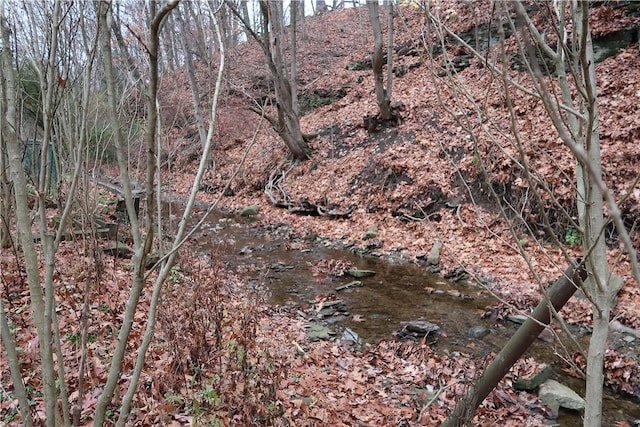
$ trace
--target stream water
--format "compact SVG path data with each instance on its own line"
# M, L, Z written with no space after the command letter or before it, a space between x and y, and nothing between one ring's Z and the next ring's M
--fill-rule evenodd
M297 250L286 248L293 243L282 238L288 234L286 225L260 226L250 219L213 211L194 237L197 243L194 249L208 252L213 246L229 268L251 282L265 282L270 292L269 303L281 304L305 305L319 294L335 293L345 304L348 313L333 318L330 327L340 335L345 328L353 330L363 342L371 343L382 337L389 337L401 328L403 322L421 320L437 324L444 332L433 345L434 350L448 354L463 353L482 358L491 352L498 352L517 329L517 324L499 322L482 316L488 306L497 302L486 290L464 283L449 282L415 264L397 263L372 257L363 257L346 248L336 248L334 244L317 239L309 239ZM330 279L313 276L312 264L322 259L335 259L348 260L359 269L374 270L376 275L361 279L363 286L336 292L335 288L354 279L351 278ZM559 359L552 344L537 340L525 354L555 367L553 377L584 396L584 382L564 375L560 372ZM614 425L617 420L640 419L640 402L606 391L605 404L606 425ZM164 224L169 231L177 229L177 219L183 208L180 203L165 203ZM560 426L582 426L579 413L562 412L558 422ZM468 331L473 326L485 326L492 332L480 340L470 337ZM352 315L359 315L364 321L354 323Z

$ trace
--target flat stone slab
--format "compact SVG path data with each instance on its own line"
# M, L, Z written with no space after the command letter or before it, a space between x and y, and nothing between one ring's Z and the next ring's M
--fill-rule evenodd
M336 333L325 326L318 324L313 323L308 325L306 329L306 335L308 340L310 341L329 340Z
M431 334L438 335L441 330L439 326L430 322L424 321L413 321L406 324L406 329L411 332L421 335L427 335Z
M517 315L512 315L507 318L510 321L517 324L524 324L528 317L526 315L516 314Z
M534 390L547 380L552 373L552 369L550 365L543 364L538 372L535 372L527 376L521 377L516 378L513 383L514 389L519 390Z
M541 385L538 393L541 400L551 411L554 416L557 417L559 413L559 408L564 408L583 412L585 408L586 404L585 400L573 390L566 386L561 384L554 380L548 379Z
M336 291L340 291L356 287L362 287L364 286L362 282L360 281L352 281L348 283L337 287L335 289Z
M365 270L353 269L346 272L351 276L357 278L361 278L368 277L372 276L376 274L376 272L371 270Z

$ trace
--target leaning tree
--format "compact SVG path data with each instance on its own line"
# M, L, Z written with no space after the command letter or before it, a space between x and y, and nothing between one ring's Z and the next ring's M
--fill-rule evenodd
M602 425L603 365L610 318L622 280L611 272L615 265L608 262L605 232L608 223L613 224L619 240L633 269L636 283L640 280L635 251L618 206L619 197L604 183L600 142L600 123L595 59L589 17L590 3L578 1L539 2L534 10L519 1L496 1L492 13L492 24L499 40L497 44L463 41L447 24L455 14L454 9L425 8L429 29L424 38L426 51L432 53L433 81L439 92L453 92L453 102L442 104L468 135L473 144L474 163L488 182L486 186L503 216L509 223L515 249L521 253L545 296L545 286L520 237L523 229L541 250L550 242L561 248L565 242L558 240L557 223L564 224L582 244L582 262L588 273L582 288L592 307L592 332L587 352L585 426ZM525 105L542 105L544 116L534 118L545 123L545 129L561 142L574 160L573 208L566 205L566 195L560 195L548 181L548 162L558 161L531 137L531 118L521 115ZM472 94L449 50L451 44L463 48L489 73L494 83L484 88L485 97L494 96L503 101L503 108L492 106ZM527 195L519 205L495 191L495 161L507 165L512 175L511 186ZM567 251L563 251L566 262L575 265L575 261ZM538 230L533 229L530 214L535 211ZM559 314L553 314L564 325Z

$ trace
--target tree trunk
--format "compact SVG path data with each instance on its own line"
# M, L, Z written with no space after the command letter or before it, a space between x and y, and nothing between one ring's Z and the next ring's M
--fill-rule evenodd
M291 54L290 75L292 102L292 110L298 117L300 114L300 110L297 89L297 34L296 30L298 19L298 0L293 0L291 3L291 22L290 26Z
M9 168L5 141L3 135L0 133L0 248L7 248L11 245L10 232L10 228L12 208L12 198L11 187L8 172ZM1 86L2 96L0 96L0 117L5 117L5 113L4 109L7 104L6 97L4 93L4 85Z
M301 0L300 0L298 5L297 6L297 21L300 22L300 27L301 39L306 41L308 37L306 29L306 20L305 1Z
M241 0L241 12L240 10L242 21L245 23L250 23L250 16L248 8L248 0ZM243 26L244 32L247 39L247 40L251 38L252 37L251 33L244 24Z
M379 110L379 120L386 121L391 118L390 95L384 87L384 76L383 69L384 65L383 42L382 31L379 18L379 9L377 1L368 1L367 6L374 37L373 69L375 85L376 100Z
M394 41L393 34L394 36L393 27L393 20L394 14L393 1L385 0L385 4L386 2L388 7L387 26L387 59L386 63L387 69L387 78L386 97L389 101L392 97L393 69L393 63Z
M190 47L190 39L185 38L188 32L188 28L178 7L176 10L176 18L180 26L183 36L181 39L185 55L186 66L191 90L197 127L200 139L200 144L204 147L207 135L204 123L202 112L200 105L200 98L192 55L194 55Z
M57 399L51 341L52 333L50 319L46 314L45 296L43 292L37 254L31 229L31 217L28 205L27 194L27 184L16 129L20 129L17 120L17 85L16 72L13 66L10 49L2 49L2 70L7 104L4 111L5 117L1 121L3 140L6 146L11 176L14 187L16 218L21 248L23 253L31 304L32 318L37 330L42 368L43 391L47 421L47 425L53 426L57 417L56 403ZM2 33L2 46L11 46L6 20L4 14L0 18L0 29Z
M2 125L0 129L0 167L2 191L2 201L0 201L1 217L2 222L0 230L3 248L10 242L8 225L11 205L10 200L9 182L5 172L8 168L8 159L5 150L9 149L8 145L17 145L17 136L14 130L16 125L16 99L17 95L16 76L10 49L3 49L0 53L0 67L5 81L0 86L0 121ZM18 400L19 408L23 423L29 427L33 425L26 389L23 383L17 351L9 326L7 316L0 296L0 337L5 348L9 365L14 391ZM0 32L3 46L10 46L9 29L4 14L4 10L0 10Z
M307 160L310 156L310 150L304 139L300 126L300 119L294 108L292 91L296 83L288 78L289 74L285 65L283 50L281 46L284 32L282 18L280 11L282 6L279 2L260 0L259 4L264 24L264 30L262 35L257 34L251 27L250 23L243 19L239 11L227 0L227 4L238 18L242 20L242 24L246 30L262 47L270 71L274 81L277 112L277 119L270 118L268 119L287 147L294 158L300 160ZM292 63L296 58L292 58Z
M315 15L317 12L317 14L325 12L328 10L325 0L317 0L316 2Z
M159 308L163 285L170 273L177 257L177 251L184 243L188 225L187 219L191 217L195 205L197 192L207 165L206 159L209 155L212 145L213 131L215 127L216 112L225 65L225 55L223 38L217 18L213 14L214 10L210 10L217 39L220 45L219 56L220 60L212 102L209 129L194 182L180 222L179 228L174 238L172 247L162 260L158 262L161 266L154 284L143 341L139 349L130 383L123 401L119 418L116 425L122 427L127 423L131 403L138 388L138 384L145 362L145 355L154 336L154 330L156 322L157 312ZM162 20L162 11L167 12L171 9L163 8L155 18L153 22ZM201 223L216 206L215 202L203 216L199 224L195 228ZM154 26L152 25L151 38L153 42L158 36L157 29L153 30ZM172 3L167 5L171 7Z
M489 365L484 370L476 382L468 391L465 397L458 401L454 409L442 425L442 427L462 427L471 424L476 409L538 337L545 327L550 324L552 312L560 311L571 297L581 286L586 277L586 272L578 259L576 263L577 269L572 265L568 267L560 278L551 286L547 290L541 301L524 323L504 346Z
M592 334L589 344L587 363L585 426L598 426L602 424L602 397L604 378L603 369L609 326L610 314L615 295L611 295L612 288L609 283L610 275L608 267L604 229L604 200L602 191L594 180L602 180L602 165L598 126L598 111L596 85L595 62L591 34L589 26L589 10L588 3L576 2L574 14L574 24L580 47L579 58L581 81L584 90L583 109L587 114L581 132L584 136L581 147L586 151L590 170L584 170L586 165L578 164L582 171L581 176L585 183L579 186L585 190L584 198L579 194L577 198L579 204L584 203L579 219L580 224L584 231L583 248L590 277L586 284L588 294L592 297L593 310Z
M616 291L609 283L611 276L608 266L604 230L604 193L602 181L602 162L599 142L595 63L588 19L588 4L581 2L562 3L556 11L561 44L555 53L545 44L537 31L530 25L530 32L538 45L556 59L556 67L562 95L562 102L566 105L577 105L581 115L569 114L561 114L558 99L549 93L540 70L535 71L535 77L543 90L541 98L555 127L566 146L570 148L576 158L577 200L578 219L582 236L583 250L588 277L584 284L585 292L592 302L592 331L587 358L586 407L584 421L584 426L600 426L602 421L603 364L609 325L609 318ZM522 2L516 2L516 12L523 22L529 22ZM568 72L572 74L572 79L579 88L575 96L567 77ZM572 47L567 46L568 25L573 26L572 37ZM570 53L571 68L566 68L565 51ZM570 7L571 22L567 24L565 10ZM527 46L531 56L534 44ZM533 62L534 69L538 66Z
M137 86L142 83L142 78L139 70L129 50L122 34L120 26L115 19L112 19L111 24L111 29L116 39L117 44L120 51L125 57L129 72L130 72L133 78L132 80L133 84Z
M126 307L122 324L118 334L118 339L116 347L113 351L108 377L97 403L94 418L94 425L100 426L104 424L107 408L111 401L119 380L128 339L132 328L135 311L145 282L144 277L144 261L148 244L143 244L139 223L133 199L128 169L128 160L125 156L126 150L120 127L120 123L116 103L116 81L111 50L111 43L109 32L103 30L100 35L101 39L102 56L107 92L106 103L113 129L113 136L117 149L117 158L122 180L126 207L135 249L133 257L134 265L133 281ZM111 2L99 2L99 20L101 28L105 28L111 17ZM147 229L151 235L153 227ZM154 107L150 108L155 111Z
M265 35L265 44L268 48L267 60L275 82L275 91L277 106L279 127L278 132L294 157L299 160L308 160L310 150L304 140L300 126L299 118L294 109L292 92L296 83L288 79L282 48L282 38L277 36L283 32L282 17L279 12L281 5L277 2L261 0L262 8L265 19L271 26L271 32Z
M615 199L603 180L598 130L598 114L595 66L588 16L589 3L585 2L558 1L553 10L556 16L546 16L559 43L551 47L528 15L523 3L504 0L495 4L501 14L500 19L516 30L512 36L520 51L520 57L531 77L531 85L512 80L508 67L512 60L507 53L502 30L502 64L496 64L455 35L437 16L427 11L429 17L441 35L439 42L443 44L445 36L453 37L481 61L488 65L504 83L503 92L511 119L511 142L521 155L519 161L513 163L527 179L528 186L538 201L543 199L537 192L545 192L554 199L555 193L530 169L521 133L521 120L515 111L511 91L516 90L543 104L549 119L562 142L572 152L576 162L576 193L578 225L563 206L555 200L552 204L572 226L580 230L583 245L582 250L588 278L582 287L592 304L593 327L587 357L587 374L585 426L602 426L603 364L610 316L618 286L613 280L607 261L607 253L604 236L604 203L606 199L608 212L628 255L636 282L640 282L640 273L633 245L623 222ZM556 81L537 59L541 54L554 60ZM457 120L475 139L474 130L468 126L470 117L463 113L463 119ZM542 212L543 220L552 239L556 239L547 214ZM521 251L537 281L542 284L526 253ZM463 91L457 93L481 110L481 106ZM482 122L494 120L483 111ZM458 84L455 75L447 75ZM459 113L449 110L454 117ZM514 231L514 240L519 238Z
M26 388L23 382L23 376L20 369L20 361L13 336L9 326L9 322L2 301L0 297L0 338L6 353L13 387L13 392L18 401L18 406L24 427L31 427L33 424L33 419L31 415L29 401Z

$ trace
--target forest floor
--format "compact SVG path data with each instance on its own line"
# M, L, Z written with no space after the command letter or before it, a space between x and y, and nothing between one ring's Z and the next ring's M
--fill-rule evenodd
M369 58L371 41L366 12L351 10L333 12L307 21L307 38L299 42L300 104L317 103L302 118L303 133L318 135L309 142L313 157L305 162L280 164L287 154L279 139L265 125L257 131L257 143L252 145L254 130L237 123L257 123L259 117L243 108L239 99L224 100L219 112L215 172L205 179L214 194L200 193L199 199L212 203L247 151L247 157L229 191L220 200L222 208L235 213L252 204L260 207L257 225L285 223L296 237L322 236L359 252L419 263L437 242L444 243L440 267L443 275L461 269L504 301L504 314L530 310L541 297L540 289L560 277L571 259L580 255L581 247L571 241L567 223L557 225L558 246L541 232L505 221L484 182L466 127L446 109L469 113L477 106L460 96L460 85L478 100L496 128L508 129L509 123L494 75L475 58L457 76L457 85L435 76L423 49L423 11L406 6L397 17L394 65L406 71L394 79L393 100L402 102L401 123L397 126L380 126L371 133L362 121L377 114L371 69L358 69ZM311 353L303 353L301 381L311 372L331 371L307 383L316 399L298 401L286 411L295 419L304 414L307 423L379 425L418 420L427 425L438 424L464 386L455 372L466 367L478 368L474 361L436 356L427 347L383 341L379 346L357 356L344 351L335 343L309 344ZM640 193L636 187L640 117L640 57L637 43L628 45L598 65L603 166L607 184L621 201L628 194L622 207L627 225L637 222ZM517 97L518 125L525 131L527 153L540 174L568 207L572 204L573 160L554 132L541 103ZM633 278L625 250L612 233L608 248L610 263L624 282L613 317L627 332L640 331L640 288ZM489 419L531 425L545 414L532 395L514 392L503 384L482 407L476 426ZM478 145L488 153L490 181L502 199L518 209L532 210L530 196L507 156L491 150L491 139L480 135ZM269 78L261 63L260 51L248 43L231 54L230 73L246 93L257 94ZM607 352L607 385L636 394L640 385L640 369L634 346ZM591 12L595 38L638 26L640 19L617 7L602 7ZM263 192L271 177L279 178L278 187L297 206L317 205L335 212L350 212L348 218L295 215L275 206ZM462 33L490 20L491 8L454 3L441 11L454 31ZM588 327L591 307L587 299L572 298L561 313L566 323ZM399 385L405 381L441 394L427 411L421 411L420 399ZM172 192L186 195L192 174L172 181ZM434 373L440 380L437 386L427 378L433 358L438 359ZM174 157L174 168L196 167ZM501 135L496 138L512 153L516 150ZM574 353L569 356L584 368L584 358ZM364 236L371 229L378 231L373 240ZM176 153L188 146L189 140L177 145ZM298 384L296 395L309 396ZM513 79L527 81L516 70ZM636 232L632 234L637 249L640 240ZM625 336L612 330L612 340ZM402 380L390 372L408 374Z
M303 132L317 136L308 142L313 154L309 161L280 163L288 154L275 133L246 107L251 102L236 94L262 95L269 80L259 48L248 42L229 53L227 77L233 81L221 99L216 126L214 166L204 178L210 191L197 193L199 201L210 204L220 198L220 208L231 213L253 204L260 208L253 227L286 223L291 250L303 249L296 238L313 240L316 235L363 253L418 264L437 242L444 243L440 258L441 275L464 269L470 280L500 297L499 316L529 311L541 298L540 286L556 280L582 249L571 241L567 223L557 224L559 244L504 219L486 188L472 142L463 125L444 108L453 106L472 115L474 104L458 94L461 86L492 116L494 130L510 128L495 77L475 58L458 75L460 87L435 76L422 43L424 12L409 6L398 9L395 64L404 70L394 79L393 100L403 102L400 124L368 131L362 121L376 113L372 70L352 67L368 60L373 42L366 11L345 8L306 21L307 38L299 42L300 95L307 112L302 119ZM159 320L158 339L150 349L141 390L135 397L132 425L182 425L193 423L219 425L323 425L368 426L439 425L488 361L434 352L425 342L399 342L388 338L357 351L339 341L307 342L304 319L295 308L266 305L265 290L227 272L214 255L191 254L186 247L168 283ZM638 220L640 193L634 182L638 173L640 127L640 59L637 41L597 65L605 180L619 200L628 195L621 207L628 225ZM90 285L94 327L89 338L89 360L83 414L91 414L106 376L108 350L115 341L131 272L128 260L105 257L105 271ZM170 129L162 167L170 173L164 189L174 197L185 198L192 184L198 160L186 72L165 78L162 86L163 123L185 122ZM542 104L519 97L517 107L532 163L565 203L572 205L573 160L546 119ZM513 389L513 379L537 371L541 365L530 357L520 360L478 410L472 425L543 426L551 416L536 394ZM64 242L58 258L59 281L67 293L59 305L59 320L66 337L62 350L72 359L71 374L76 376L83 284L89 283L92 259L78 258L78 243ZM613 233L609 237L608 258L623 282L613 316L626 333L640 331L640 288L632 276L628 255ZM640 362L629 351L640 339L623 349L614 344L625 332L612 331L612 345L606 356L606 384L621 393L640 394ZM492 142L484 135L477 144L491 156L490 179L504 201L528 210L531 198L504 153L487 150ZM17 327L34 329L27 318L28 293L21 285L20 266L10 253L1 253L0 265ZM471 2L453 3L440 11L454 31L461 32L491 20L491 8ZM297 205L308 203L350 215L343 217L297 215L275 206L263 190L276 170L280 186ZM593 11L594 35L599 36L639 25L640 19L608 4ZM591 307L587 300L572 298L562 311L564 322L589 328ZM150 296L141 298L132 338L132 349L141 338ZM38 359L35 334L21 342L28 370L30 357ZM0 411L8 425L16 401L0 400ZM243 165L226 195L219 194L239 165ZM215 67L200 69L202 81L213 81ZM625 420L607 413L610 425L625 426ZM574 353L565 356L584 368L584 358ZM136 354L128 354L124 369L129 372ZM2 358L2 383L10 381ZM42 402L34 395L35 409L42 413ZM37 390L39 378L33 375L30 386ZM377 234L371 240L363 237L373 228ZM513 70L515 79L527 80ZM636 249L640 238L634 231Z

